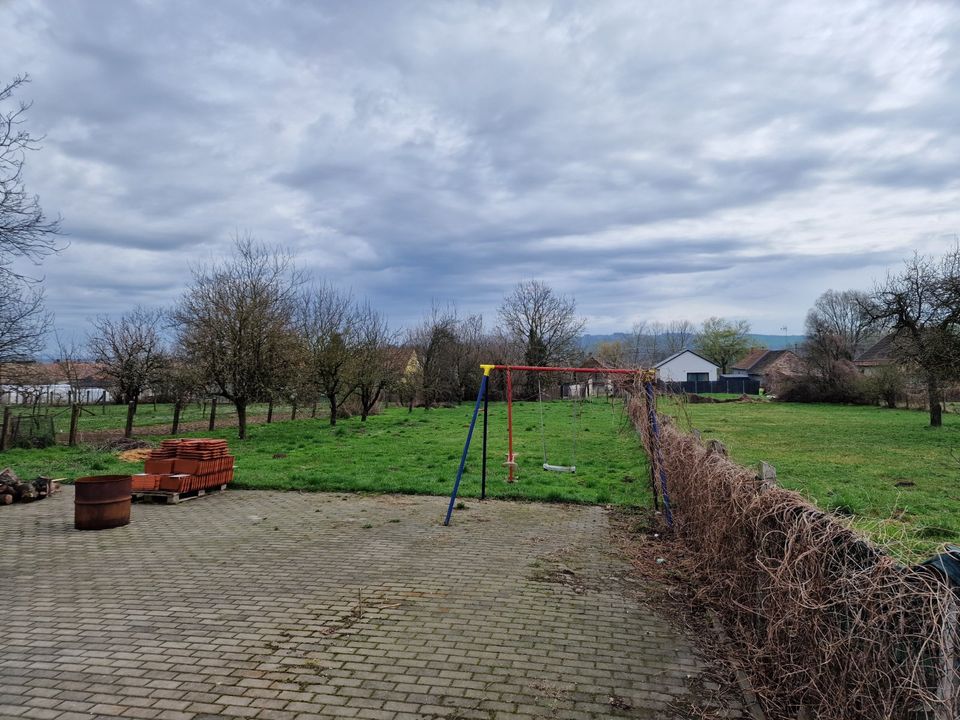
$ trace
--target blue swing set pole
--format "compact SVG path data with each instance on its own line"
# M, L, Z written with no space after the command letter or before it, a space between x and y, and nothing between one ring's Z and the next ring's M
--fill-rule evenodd
M459 487L461 481L470 444L481 404L486 394L487 386L490 372L494 367L494 365L480 365L483 370L483 374L480 387L474 408L471 421L462 454L456 478L445 519L443 525L448 526L450 522Z

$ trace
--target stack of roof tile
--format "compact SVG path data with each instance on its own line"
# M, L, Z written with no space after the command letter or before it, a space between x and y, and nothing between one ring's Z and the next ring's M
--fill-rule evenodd
M235 458L229 454L226 441L215 439L164 440L160 447L151 451L150 457L145 462L144 473L133 476L133 492L164 491L181 493L222 486L232 481Z

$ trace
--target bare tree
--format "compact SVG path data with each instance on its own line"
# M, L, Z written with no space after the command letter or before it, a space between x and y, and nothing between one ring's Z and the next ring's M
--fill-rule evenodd
M297 293L302 281L288 252L259 243L248 235L235 237L232 256L225 261L195 268L190 286L174 312L179 343L197 369L204 383L213 387L218 394L233 403L237 412L240 439L247 438L247 405L264 398L291 374L297 371L297 346L292 320L296 307Z
M719 365L722 373L726 373L729 367L749 350L750 342L747 336L750 331L750 324L745 321L730 321L717 317L711 317L703 322L695 342L697 350L705 357Z
M429 315L415 328L408 333L408 344L416 350L420 368L421 393L424 407L427 411L439 402L458 399L460 391L460 380L457 373L457 357L459 353L459 324L455 308L451 306L444 308L434 304Z
M361 421L365 422L369 414L386 392L397 384L403 370L395 361L395 350L392 345L395 337L390 330L385 316L371 307L368 302L364 302L357 310L356 321L356 347L351 369L361 408Z
M578 352L578 341L586 321L576 315L576 301L571 297L556 294L549 286L536 280L529 280L518 283L510 294L505 297L499 309L499 315L503 325L504 334L512 339L518 349L522 349L524 365L543 366L561 365L571 362ZM533 373L528 373L527 384L527 396L534 396L537 391L537 376Z
M647 321L638 321L633 323L627 344L627 351L630 364L634 367L640 367L649 362L647 355L647 341L650 331L650 323Z
M694 343L696 335L696 328L689 320L675 320L668 323L658 322L660 321L636 323L631 334L631 343L633 348L634 364L652 366L669 356L691 347Z
M635 353L634 346L621 340L600 342L595 349L594 354L597 360L603 367L614 368L622 368L627 367L632 364L632 358Z
M0 276L22 278L11 267L15 259L24 258L37 263L45 256L58 251L56 237L59 230L59 219L47 219L40 206L37 196L28 194L23 183L23 169L27 152L39 149L40 138L34 137L22 127L30 104L20 101L14 109L0 111ZM30 79L25 75L15 77L9 84L0 89L0 103L6 103Z
M457 400L472 399L477 395L481 381L482 374L480 363L485 361L484 355L486 337L484 331L482 314L468 316L462 320L458 319L456 329L457 341L454 347L454 356L453 360L458 388Z
M806 336L801 352L810 374L806 382L814 386L819 397L849 400L861 394L860 379L853 362L871 332L872 322L863 310L867 301L867 294L857 291L839 291L829 290L820 296L807 314L805 326Z
M165 361L165 345L163 336L164 314L160 310L139 306L119 317L99 316L93 321L94 329L88 341L91 357L101 366L103 375L111 381L115 389L117 401L123 403L138 402L142 393L152 384L156 384L161 378Z
M666 326L664 334L664 344L667 355L672 355L690 347L696 343L698 332L693 323L687 320L673 320Z
M818 298L806 317L806 333L808 342L818 343L822 340L826 346L841 353L844 359L853 360L862 349L872 333L872 321L863 309L867 303L868 296L865 292L851 290L841 291L828 290Z
M88 365L82 361L82 347L75 339L67 340L55 331L55 338L57 349L57 359L54 363L61 377L69 388L69 403L80 402L82 382L85 378Z
M176 434L179 429L181 414L185 406L203 390L204 383L196 367L182 347L176 347L166 355L159 378L156 383L156 390L168 401L173 402L173 421L170 434Z
M884 282L877 285L869 299L863 303L863 311L880 327L893 333L895 355L903 363L918 369L926 383L931 427L942 426L942 389L945 382L960 376L960 245L939 258L916 254L908 261L900 274L887 276Z
M10 274L0 272L0 363L23 361L30 359L43 349L45 339L52 323L52 315L44 309L43 290L24 282Z
M328 403L330 424L335 426L338 412L342 405L357 389L356 379L352 375L350 366L356 352L357 342L357 309L350 294L339 290L328 282L323 282L307 289L301 294L296 315L297 332L304 349L305 381L315 387Z

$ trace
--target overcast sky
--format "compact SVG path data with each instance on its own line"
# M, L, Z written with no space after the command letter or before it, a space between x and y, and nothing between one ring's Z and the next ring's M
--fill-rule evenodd
M50 307L68 334L97 314L175 302L194 263L226 253L237 229L295 249L302 266L371 298L397 327L416 320L434 300L455 300L462 311L493 313L504 293L518 280L535 277L575 297L592 333L627 330L636 319L699 321L712 314L750 320L756 332L801 332L805 311L824 289L866 287L913 251L943 252L960 232L960 5L948 2L681 2L238 2L0 1L1 75L31 74L20 99L33 101L28 129L47 136L42 150L29 156L26 179L48 213L61 215L70 248L43 264Z

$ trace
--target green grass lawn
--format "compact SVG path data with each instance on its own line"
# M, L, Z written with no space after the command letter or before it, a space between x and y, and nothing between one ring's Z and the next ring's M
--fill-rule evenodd
M922 412L855 406L768 403L689 404L683 408L691 424L708 438L718 438L726 444L733 460L752 466L762 459L776 466L780 486L798 491L824 509L854 517L855 523L881 541L904 541L900 553L930 555L942 541L960 542L960 462L951 455L952 451L960 458L960 416L945 415L942 429L928 428L928 416ZM679 413L675 405L669 412L676 417ZM680 412L681 428L687 424Z
M80 432L119 429L123 429L126 423L127 405L109 405L104 406L92 405L86 406L79 419L78 428ZM143 427L159 425L172 425L173 415L173 405L160 403L155 406L151 403L142 403L138 407L134 420L134 427ZM55 432L64 433L69 432L70 414L70 406L41 406L40 411L49 413L54 419ZM181 422L205 420L209 417L209 402L204 409L204 405L193 403L182 409ZM235 408L229 403L221 401L217 407L217 422L225 422L234 420L236 416ZM291 406L278 406L274 407L274 417L278 420L290 418ZM266 403L251 405L248 409L248 416L265 415L267 411ZM14 414L30 415L31 411L29 407L10 406ZM301 408L297 414L302 417L305 409L308 415L310 408Z
M250 427L248 441L237 441L235 430L195 433L189 436L226 438L237 459L235 486L246 488L448 494L452 488L473 406L465 405L412 412L394 407L362 424L358 417L341 421L332 429L325 419L309 419ZM619 407L599 400L584 403L554 402L543 403L548 459L553 464L570 464L573 460L573 432L576 427L576 475L542 471L543 456L538 403L517 403L514 407L515 450L518 463L519 482L507 484L504 463L507 451L506 408L502 403L490 404L488 491L490 497L572 502L630 504L648 502L647 465L635 432L628 425ZM41 450L11 450L0 457L0 465L8 465L25 478L40 474L71 478L92 474L140 472L142 465L121 462L113 453L59 446ZM481 456L481 429L479 421L460 492L465 498L480 495ZM576 423L571 411L582 407L583 418Z

